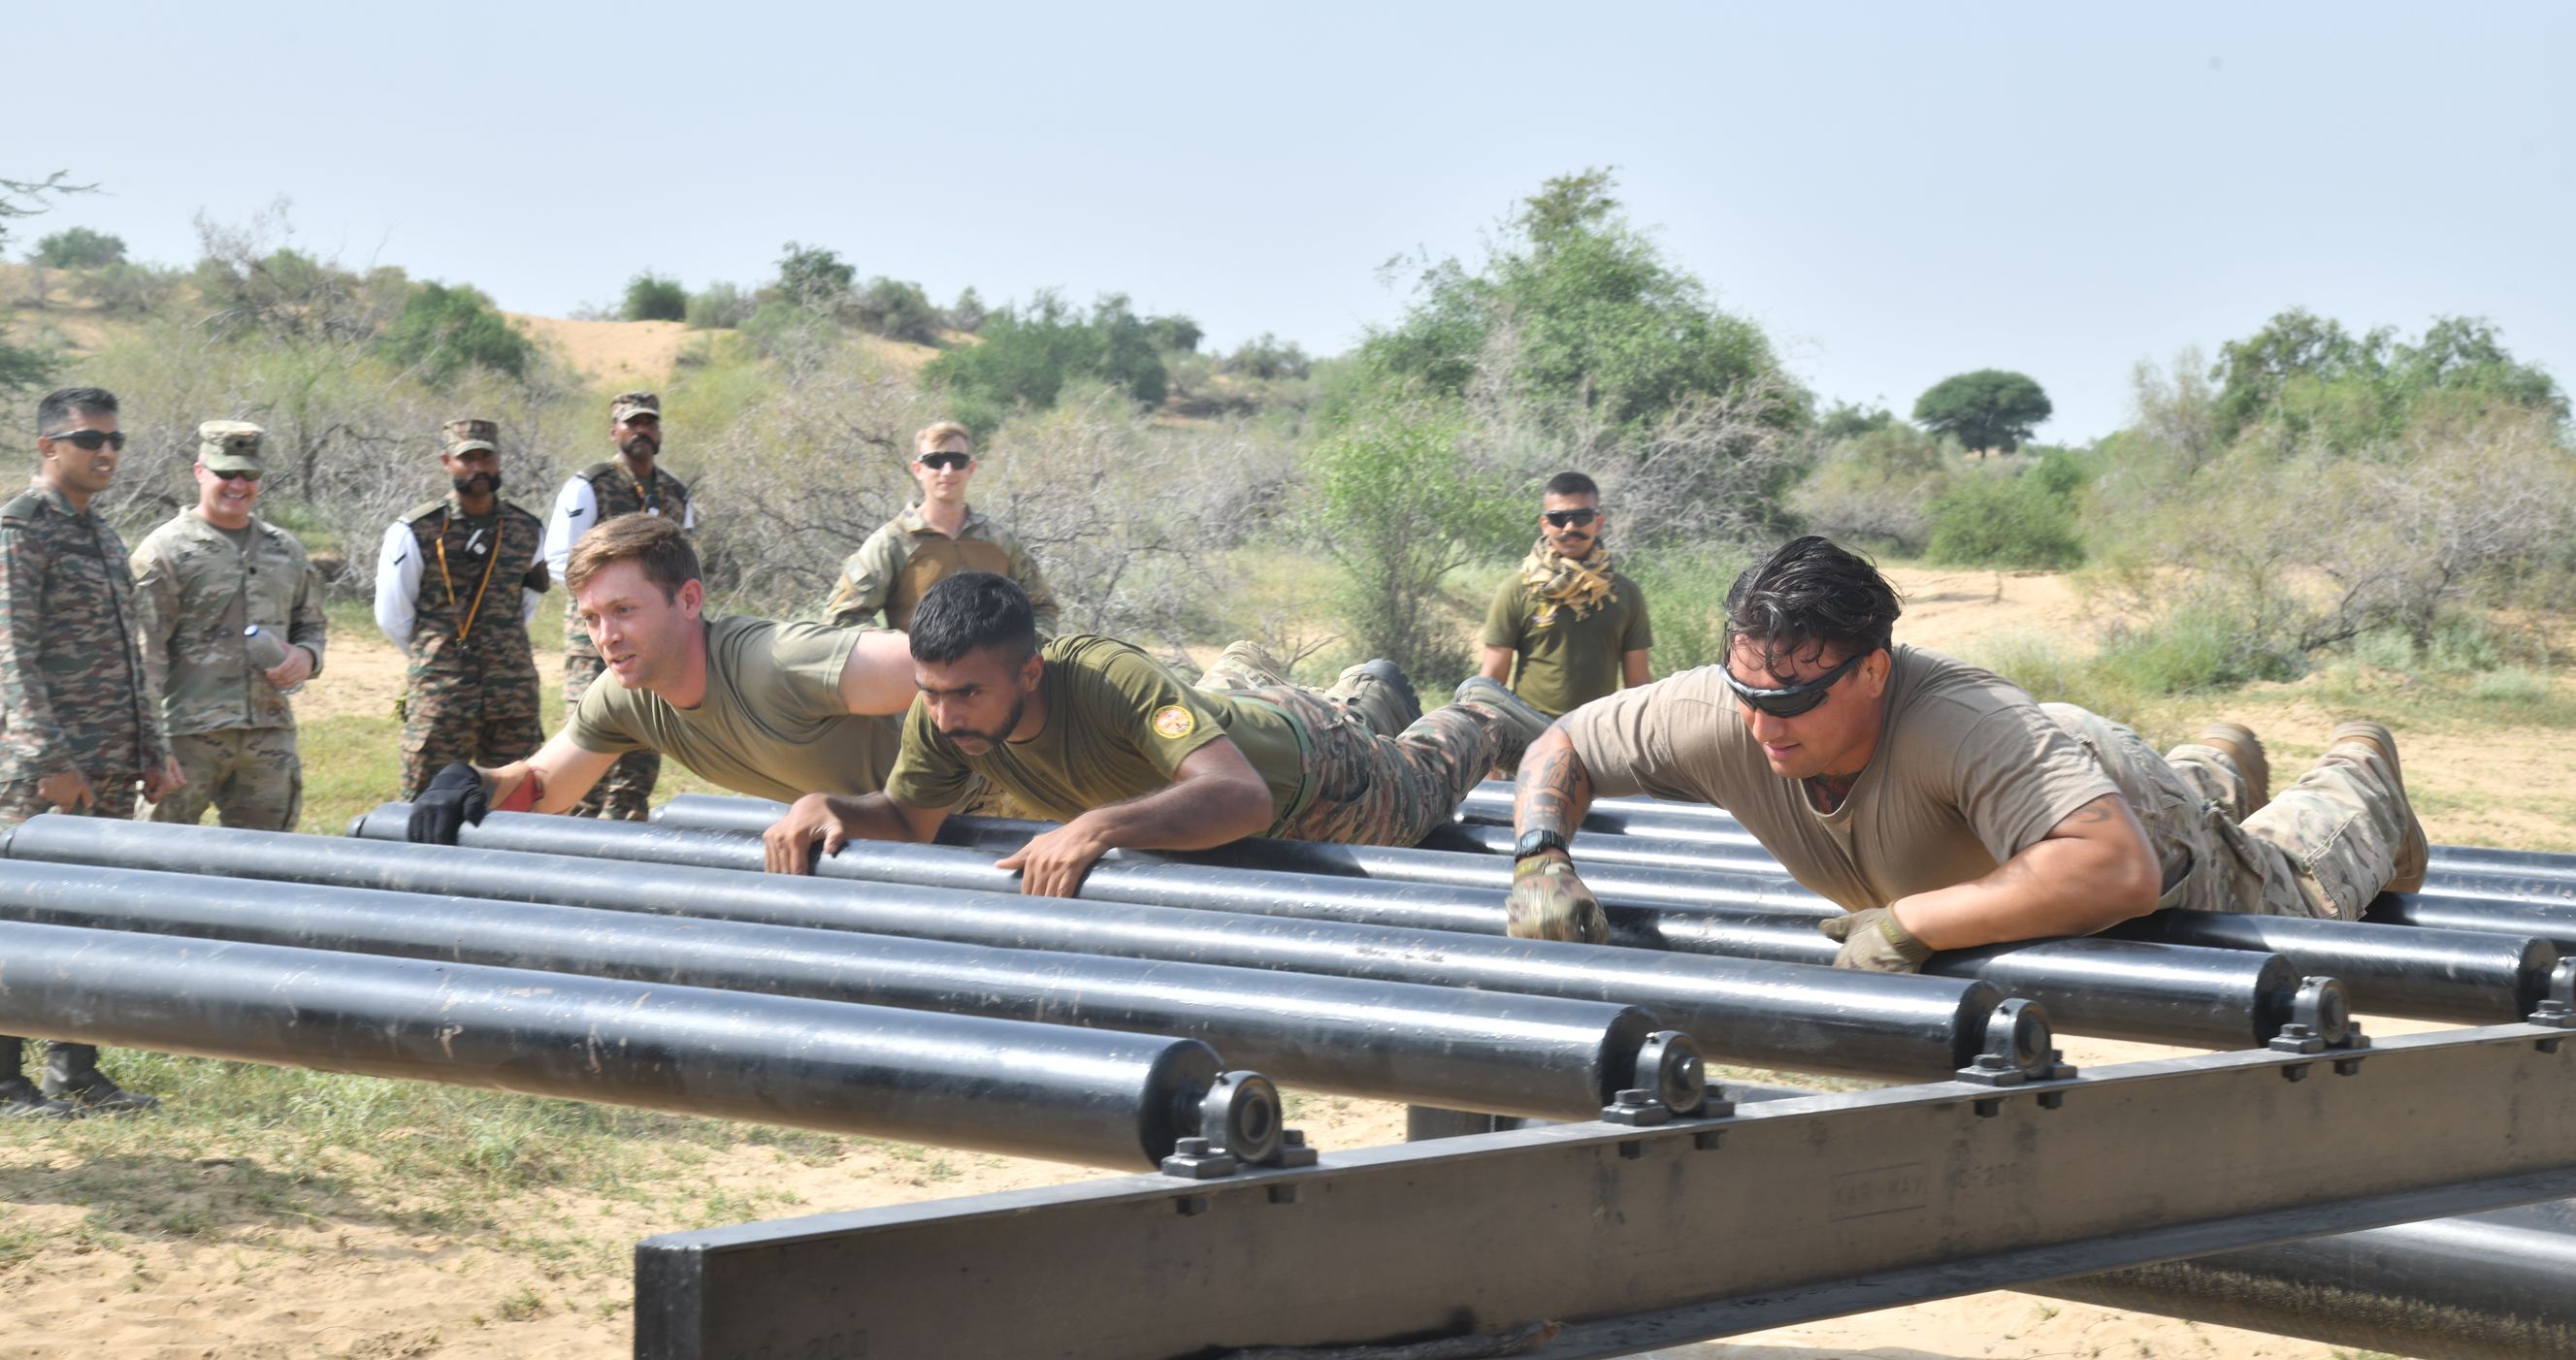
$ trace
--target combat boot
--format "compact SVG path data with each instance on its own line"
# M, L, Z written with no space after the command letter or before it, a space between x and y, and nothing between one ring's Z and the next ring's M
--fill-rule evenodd
M1399 666L1387 659L1372 659L1345 669L1325 695L1359 718L1376 734L1392 738L1402 733L1422 716L1418 694Z
M62 1101L47 1098L25 1076L13 1074L10 1078L0 1079L0 1118L35 1119L66 1119L79 1117L82 1111Z
M1509 769L1516 768L1522 752L1551 726L1552 720L1498 682L1482 676L1473 676L1457 685L1453 698L1456 704L1482 709L1497 718L1502 747L1495 762L1498 767Z
M2404 793L2402 770L2393 734L2385 725L2367 721L2348 721L2335 726L2327 750L2347 745L2368 747L2384 760L2397 786L2406 824L2400 844L2395 848L2393 876L2384 889L2391 892L2414 893L2423 887L2428 869L2429 845L2426 834Z
M2235 814L2239 821L2268 804L2270 793L2268 762L2265 750L2256 734L2246 725L2221 720L2207 725L2194 739L2197 743L2215 748L2229 756L2246 791L2246 805Z
M87 1044L51 1043L46 1054L41 1090L44 1096L67 1103L84 1113L130 1113L154 1109L159 1103L157 1097L123 1090L96 1066L98 1049Z

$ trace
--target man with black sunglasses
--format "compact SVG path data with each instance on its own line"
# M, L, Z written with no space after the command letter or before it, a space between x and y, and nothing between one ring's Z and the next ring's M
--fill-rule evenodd
M293 535L258 518L264 431L254 423L222 420L201 423L194 473L200 501L153 530L133 552L143 655L185 784L153 807L152 820L194 825L212 804L226 827L279 831L296 829L302 786L295 718L286 694L320 671L327 624L305 550Z
M130 819L139 782L145 798L164 800L185 782L170 750L146 667L127 552L117 533L94 512L94 501L113 483L124 447L115 395L98 388L66 388L47 394L37 406L36 445L40 463L33 485L0 507L0 725L0 830L44 812ZM40 1087L22 1076L23 1039L0 1036L0 1116L51 1118L149 1108L154 1098L123 1091L98 1068L96 1047L50 1042Z
M1516 572L1502 583L1490 609L1482 637L1482 675L1506 686L1552 719L1606 694L1648 683L1652 637L1646 600L1633 580L1615 573L1606 544L1609 516L1600 509L1597 483L1581 472L1567 470L1549 479L1543 487L1538 540Z
M1058 605L1034 558L1008 530L969 508L966 497L968 479L978 466L966 426L944 420L918 431L910 473L921 489L921 498L874 532L846 562L826 609L826 621L837 627L871 626L882 611L885 627L908 632L912 614L925 593L944 577L964 571L988 571L1008 577L1028 596L1042 634L1054 634L1058 624Z
M687 485L657 466L664 438L657 394L646 391L629 391L612 398L610 437L617 456L584 468L561 486L545 529L546 556L553 579L566 580L570 554L581 535L606 520L631 513L668 519L686 533L696 529L695 509ZM628 752L569 810L569 815L645 821L662 762L659 752L645 749ZM579 617L578 601L567 599L563 697L568 721L579 710L582 697L604 674L604 664Z
M1729 810L1798 881L1846 910L1822 926L1842 946L1836 966L1912 972L1934 952L2041 937L2088 934L2164 907L2353 920L2378 892L2421 887L2428 846L2404 792L2393 736L2376 722L2341 723L2315 767L2274 798L2260 743L2247 728L2223 722L2160 757L2133 730L2071 705L2038 703L2005 680L1936 653L1893 644L1897 594L1872 565L1817 536L1795 540L1740 576L1729 593L1725 660L1579 709L1531 746L1518 776L1515 884L1506 907L1514 936L1601 941L1609 934L1600 906L1574 872L1570 840L1595 796L1638 793L1708 802Z

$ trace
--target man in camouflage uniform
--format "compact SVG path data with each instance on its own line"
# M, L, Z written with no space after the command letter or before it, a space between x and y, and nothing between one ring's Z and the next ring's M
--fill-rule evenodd
M375 608L379 628L410 658L402 744L402 799L415 799L440 769L458 760L500 766L527 756L543 742L538 682L527 628L549 586L541 521L502 498L498 429L493 421L466 419L445 424L442 463L454 487L449 496L414 507L388 527L379 556Z
M2421 887L2429 846L2406 795L2393 734L2374 721L2340 723L2318 763L2274 798L2262 746L2244 726L2218 722L2161 757L2132 729L2070 705L2041 703L1997 676L1891 638L1901 608L1893 587L1867 562L1816 536L1794 540L1738 578L1727 599L1728 645L1723 663L1599 699L1568 715L1528 749L1518 780L1515 882L1505 908L1512 935L1600 941L1608 932L1599 904L1575 873L1569 840L1594 796L1645 792L1725 806L1799 882L1845 909L1822 926L1840 945L1837 967L1912 972L1936 951L2092 932L2164 908L2355 920L2379 891Z
M161 725L145 664L126 549L116 532L91 512L92 503L113 481L124 443L115 396L97 388L71 388L49 393L37 407L39 470L29 489L0 506L0 720L0 828L13 827L42 811L130 819L139 782L146 798L165 799L184 782ZM47 1117L149 1108L154 1098L122 1091L97 1067L95 1046L49 1043L40 1090L22 1075L23 1039L0 1036L0 1116Z
M264 433L257 424L211 420L199 426L200 452L193 469L201 500L149 534L133 553L144 660L186 784L152 808L154 821L196 824L211 802L225 827L281 831L296 829L302 784L294 716L286 694L320 671L327 624L305 551L293 535L255 517ZM252 627L284 650L284 659L265 666L254 659L245 634Z
M1410 845L1446 821L1495 760L1515 755L1547 723L1498 684L1477 676L1460 685L1456 702L1419 718L1394 737L1380 735L1344 704L1284 683L1237 692L1200 689L1130 645L1105 637L1070 635L1040 643L1027 598L1011 581L992 573L966 572L945 579L924 597L909 635L919 695L905 720L902 745L883 793L855 797L809 794L766 834L768 868L803 873L818 842L828 853L850 837L926 841L981 776L1042 816L1065 822L1001 861L1031 894L1072 896L1089 866L1110 848L1200 849L1256 834L1351 843Z
M688 487L657 467L662 428L657 394L634 390L611 400L611 437L617 457L592 464L567 481L559 491L546 527L546 556L553 579L564 580L569 555L581 535L595 525L620 515L641 514L667 518L687 532L695 529L695 514ZM621 756L607 774L569 810L569 815L644 821L661 766L659 752L638 749ZM579 709L582 697L605 669L598 652L578 618L578 604L567 597L564 691L567 717Z
M869 626L882 610L886 627L905 632L922 596L945 575L968 570L990 571L1010 578L1029 597L1041 634L1053 634L1058 624L1058 606L1037 564L1010 532L967 506L967 481L977 466L965 426L941 421L918 432L910 472L922 489L922 498L879 529L846 562L826 609L827 621L837 627Z

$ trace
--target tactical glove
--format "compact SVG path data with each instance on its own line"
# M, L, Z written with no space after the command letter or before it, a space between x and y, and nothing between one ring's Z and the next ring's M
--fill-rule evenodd
M1514 938L1554 940L1595 944L1607 943L1609 930L1602 906L1565 859L1534 856L1515 865L1514 883L1506 903L1508 934Z
M406 839L413 843L456 844L463 824L479 824L489 809L483 778L469 763L453 762L442 769L413 803L407 823Z
M1842 945L1833 966L1840 968L1892 973L1916 973L1934 951L1907 931L1888 907L1875 907L1818 922L1821 932Z

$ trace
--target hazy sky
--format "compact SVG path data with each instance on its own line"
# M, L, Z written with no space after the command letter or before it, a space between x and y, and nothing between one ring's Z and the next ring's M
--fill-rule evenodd
M551 314L615 299L635 270L758 283L790 239L836 248L862 272L919 280L942 303L970 283L992 302L1051 286L1197 316L1219 347L1266 330L1331 353L1401 308L1378 267L1403 252L1479 253L1493 224L1548 176L1616 165L1624 204L1726 306L1760 321L1819 394L1897 407L1948 373L1993 365L2034 375L2058 402L2044 439L2090 439L2126 419L2132 365L2244 335L2288 305L2414 333L2438 313L2489 316L2517 354L2576 384L2576 99L2564 64L2576 45L2576 5L1811 5L793 6L741 1L701 5L41 5L1 17L23 78L0 125L0 177L68 169L105 189L27 227L93 226L122 235L140 258L192 261L195 214L238 223L283 195L303 249L482 287L509 309Z

